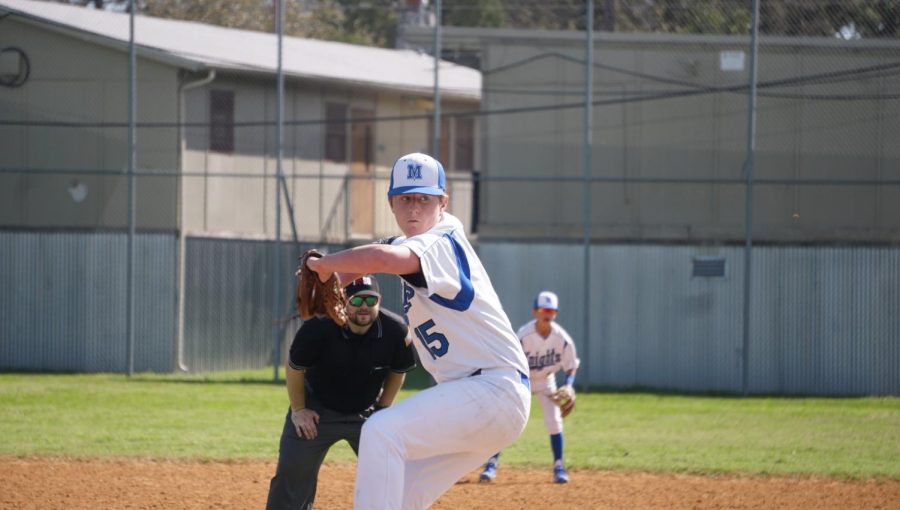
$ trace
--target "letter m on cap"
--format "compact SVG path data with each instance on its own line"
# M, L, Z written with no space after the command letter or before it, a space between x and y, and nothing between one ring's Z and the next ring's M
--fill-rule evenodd
M407 166L408 172L407 179L413 180L422 179L422 164L408 164Z

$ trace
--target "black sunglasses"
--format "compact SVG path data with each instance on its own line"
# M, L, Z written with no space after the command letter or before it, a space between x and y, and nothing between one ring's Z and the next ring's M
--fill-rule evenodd
M363 303L370 307L375 306L379 301L379 297L371 295L357 295L350 297L348 301L351 306L357 307L362 306Z

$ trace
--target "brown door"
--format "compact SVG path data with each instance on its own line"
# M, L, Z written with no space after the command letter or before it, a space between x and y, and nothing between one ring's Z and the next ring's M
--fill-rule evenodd
M374 116L374 112L368 109L358 108L353 108L351 112L351 174L352 178L350 184L350 232L352 236L370 237L374 235L374 164L373 160L374 124L371 120Z

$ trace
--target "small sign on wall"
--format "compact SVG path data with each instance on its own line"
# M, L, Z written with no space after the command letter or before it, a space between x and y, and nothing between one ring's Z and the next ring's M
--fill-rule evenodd
M724 256L696 256L692 258L692 277L705 277L709 278L716 277L726 277L726 261Z
M745 55L744 51L720 51L720 70L728 72L739 72L744 70Z

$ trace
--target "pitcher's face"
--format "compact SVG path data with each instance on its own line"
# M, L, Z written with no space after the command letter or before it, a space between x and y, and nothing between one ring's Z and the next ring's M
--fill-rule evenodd
M399 228L408 238L428 231L439 221L448 197L413 193L397 195L391 198L391 208Z

